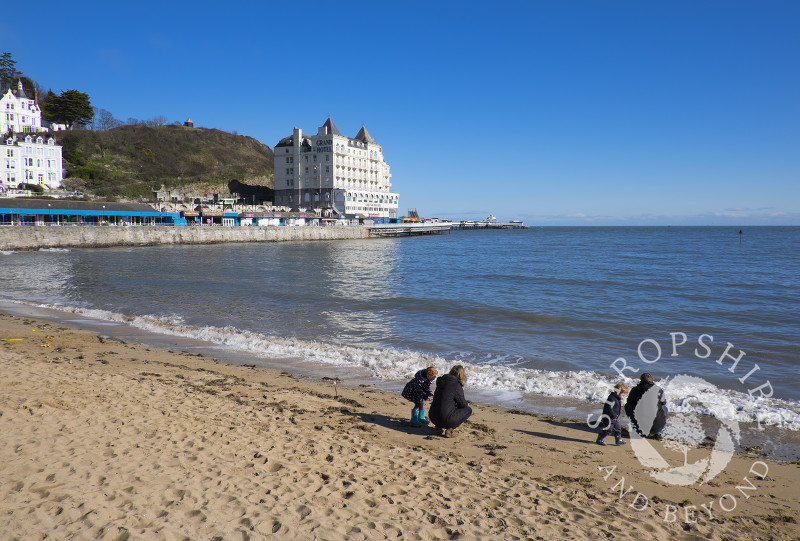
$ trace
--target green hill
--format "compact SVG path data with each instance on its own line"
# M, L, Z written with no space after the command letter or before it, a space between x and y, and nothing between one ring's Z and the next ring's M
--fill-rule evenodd
M188 191L226 193L230 185L261 188L270 191L273 187L273 153L271 148L250 137L233 134L214 129L192 128L175 125L154 126L127 125L104 131L62 131L54 134L58 144L62 145L65 173L64 186L107 198L128 198L151 197L154 190L163 187L169 189L182 187Z

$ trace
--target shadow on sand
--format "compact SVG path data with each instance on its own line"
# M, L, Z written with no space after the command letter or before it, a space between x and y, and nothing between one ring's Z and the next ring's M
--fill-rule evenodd
M597 437L598 432L597 428L590 427L587 423L578 421L569 421L543 420L543 422L556 426L567 428L578 432L577 437L572 437L525 430L516 430L518 432L533 436L552 440L578 442L583 443L594 443ZM622 431L622 437L629 437L628 431L623 426Z
M525 430L518 430L518 429L514 431L524 434L544 439L563 441L577 442L582 443L593 443L596 438L596 433L591 439L583 438L585 439L580 439L553 434L544 433Z
M408 420L397 417L365 412L350 412L346 414L363 421L362 422L376 425L410 435L434 436L438 435L432 424L427 426L414 427Z

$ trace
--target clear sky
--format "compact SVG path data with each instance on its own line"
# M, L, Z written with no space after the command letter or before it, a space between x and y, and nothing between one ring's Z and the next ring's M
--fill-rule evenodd
M597 0L505 1L246 2L162 1L64 3L44 0L31 5L20 27L7 15L0 18L0 52L11 52L20 71L55 92L74 88L90 94L93 106L111 111L117 119L164 117L251 136L272 147L296 127L312 133L330 116L343 134L353 137L364 123L392 168L393 191L399 192L401 214L414 207L425 217L480 220L491 212L501 220L520 219L531 225L566 224L716 225L800 224L800 1L739 0L601 1Z

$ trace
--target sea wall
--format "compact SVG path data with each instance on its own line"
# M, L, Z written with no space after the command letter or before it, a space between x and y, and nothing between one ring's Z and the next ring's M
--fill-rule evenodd
M362 226L270 226L266 227L248 226L236 227L204 226L171 227L141 226L9 226L0 228L0 250L32 250L40 248L139 246L171 244L202 244L248 242L275 242L282 241L359 239L369 237L369 230Z

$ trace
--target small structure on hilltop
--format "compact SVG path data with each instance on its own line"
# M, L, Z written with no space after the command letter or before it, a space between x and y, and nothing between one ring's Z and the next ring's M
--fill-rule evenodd
M195 127L194 126L194 124L191 118L189 116L185 122L184 121L184 126L191 128Z

